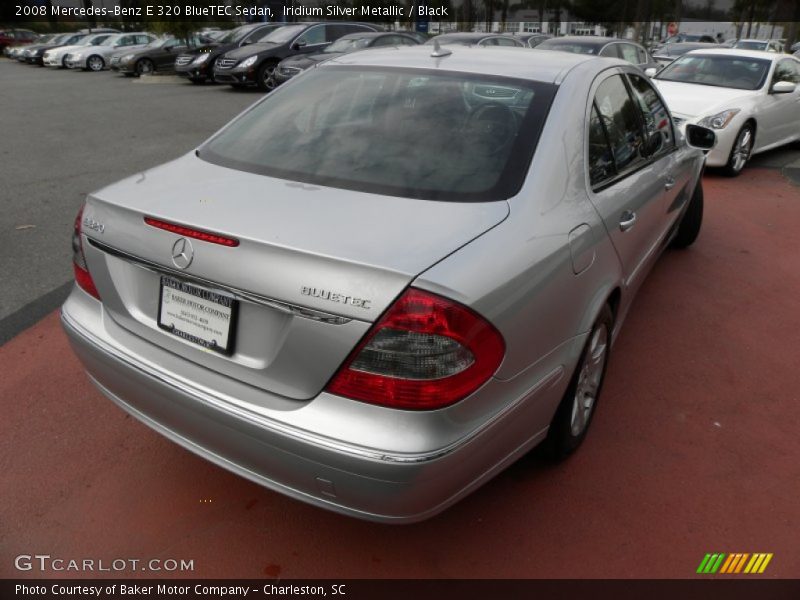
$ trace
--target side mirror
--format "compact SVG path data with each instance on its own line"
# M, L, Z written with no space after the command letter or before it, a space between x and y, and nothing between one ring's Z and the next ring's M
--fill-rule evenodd
M772 85L770 92L776 94L790 93L794 92L796 88L796 84L792 82L786 81L780 81Z
M654 67L650 67L644 70L644 72L646 76L651 78L657 74L658 70L658 69Z
M712 149L716 144L717 138L715 132L711 129L696 125L691 124L687 124L685 133L687 142L690 147L696 148L707 151Z
M298 50L301 49L307 45L307 42L303 40L299 40L295 42L292 45L293 48Z

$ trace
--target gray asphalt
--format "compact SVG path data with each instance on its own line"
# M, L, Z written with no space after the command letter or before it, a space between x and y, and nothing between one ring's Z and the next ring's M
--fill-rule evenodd
M89 73L28 66L0 57L0 249L0 324L0 343L54 308L72 280L70 241L73 220L86 194L107 184L182 155L192 149L246 107L260 98L260 94L234 91L227 86L196 86L174 77L152 77L149 82L126 78L111 72Z

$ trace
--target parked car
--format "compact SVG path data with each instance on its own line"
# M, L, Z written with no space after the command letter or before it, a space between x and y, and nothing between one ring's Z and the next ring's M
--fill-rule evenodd
M113 35L99 45L69 53L65 60L66 67L73 69L80 69L98 72L108 67L112 55L124 51L134 50L143 47L157 39L155 35L144 32L133 32Z
M521 34L515 34L514 37L528 47L533 48L539 45L540 43L553 37L552 35L537 33L525 33Z
M785 45L786 44L778 40L740 39L733 47L734 49L751 50L757 50L776 53L783 53Z
M22 61L28 64L43 65L43 56L45 52L62 46L76 45L87 36L87 34L77 33L66 33L60 35L45 43L35 44L30 45L20 54Z
M730 38L725 40L719 44L719 48L732 48L739 41L738 38Z
M629 40L596 36L564 36L543 41L536 46L535 50L551 50L598 56L620 58L645 70L651 68L658 68L659 65L641 45Z
M153 41L147 45L138 49L124 50L113 55L109 62L110 68L127 76L138 76L155 72L173 71L176 57L189 48L186 44L173 37L165 37Z
M693 51L678 59L655 76L654 80L680 127L693 123L712 128L717 133L718 143L707 157L707 166L721 167L728 176L737 176L753 155L800 139L800 60L790 55L731 49L702 51Z
M436 44L445 45L479 46L484 47L496 46L515 47L523 47L524 43L510 34L479 33L477 32L461 32L459 33L448 33L437 35L424 42L428 45Z
M201 84L213 80L213 67L215 60L225 53L240 47L259 42L262 38L284 24L282 23L257 23L244 25L229 31L217 43L200 46L181 53L175 60L175 69L178 76L187 77L192 83Z
M38 38L38 34L31 30L27 29L20 29L14 28L10 29L0 30L0 52L4 52L7 47L16 46L24 46L32 43Z
M16 45L10 45L5 48L3 52L8 58L22 61L21 53L31 45L36 44L45 44L59 35L57 34L46 34L35 37L35 39L27 43L23 43Z
M61 46L45 51L42 57L44 66L66 68L66 58L69 53L84 50L86 47L97 46L101 44L113 34L111 33L96 34L88 35L74 45L65 46Z
M419 45L419 41L415 37L397 32L361 32L345 35L325 48L322 52L315 54L303 54L290 57L281 61L275 70L273 77L276 85L280 85L307 69L322 61L354 51L389 46L397 47Z
M664 247L690 245L701 229L703 151L715 143L712 130L687 126L687 136L674 132L668 109L643 73L623 60L498 48L489 52L421 45L350 53L322 63L244 112L194 152L89 195L76 220L73 242L76 285L62 308L61 320L75 351L99 389L122 408L177 443L227 469L294 498L360 518L396 523L426 519L461 499L541 441L556 458L568 456L584 441L597 405L611 348L640 284Z
M706 33L679 33L668 37L658 44L659 47L676 43L691 42L714 43L718 43L718 41L714 35ZM655 47L651 50L655 53Z
M693 50L704 49L714 49L722 47L720 45L703 42L680 42L664 46L657 52L653 52L652 57L661 67L672 62L677 58Z
M226 52L215 61L213 72L215 81L237 87L256 86L263 91L269 91L274 88L275 84L272 76L275 68L281 60L299 54L313 54L321 51L332 42L347 34L365 31L378 31L382 29L378 26L364 23L327 21L323 23L313 22L286 25L272 32L258 42Z

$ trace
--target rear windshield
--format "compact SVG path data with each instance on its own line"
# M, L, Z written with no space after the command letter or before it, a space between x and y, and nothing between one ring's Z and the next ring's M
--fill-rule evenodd
M312 71L279 89L228 126L199 150L198 155L204 160L232 168L296 181L373 193L434 200L485 201L505 199L519 192L556 87L550 84L490 76L457 74L439 71L329 66Z

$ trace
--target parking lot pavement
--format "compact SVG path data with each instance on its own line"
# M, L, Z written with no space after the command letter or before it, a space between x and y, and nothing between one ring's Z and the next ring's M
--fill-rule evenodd
M5 342L4 328L14 333L30 322L27 313L38 311L35 304L24 314L16 314L24 307L37 301L51 311L55 304L39 298L59 288L72 277L69 250L72 222L86 194L103 186L187 153L261 95L233 92L226 86L198 86L172 80L172 85L139 85L132 80L110 72L93 73L30 67L0 57L0 76L2 95L0 106L0 185L0 271L3 277L3 290L0 296L0 343ZM10 323L3 327L2 320L14 315Z
M42 575L13 571L14 555L43 553L65 558L168 558L194 560L194 571L173 576L316 578L379 577L691 577L706 552L774 552L765 577L800 577L797 532L800 525L800 484L796 457L800 455L797 333L800 322L800 190L771 170L752 168L735 180L706 175L706 220L699 241L690 250L666 252L645 283L612 354L607 381L592 431L581 450L563 465L550 466L533 453L439 517L415 525L395 527L365 523L301 504L230 474L179 448L124 414L89 385L53 314L0 349L2 411L0 442L3 512L0 522L0 577ZM165 573L126 572L115 575L156 577Z

